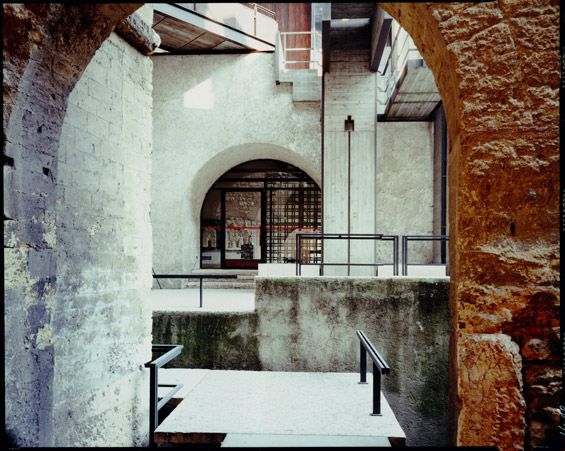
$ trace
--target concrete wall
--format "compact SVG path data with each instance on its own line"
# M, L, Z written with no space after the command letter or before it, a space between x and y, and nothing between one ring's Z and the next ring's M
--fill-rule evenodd
M157 273L188 271L199 267L200 210L207 191L220 176L236 165L256 158L271 158L287 162L301 168L320 185L320 103L293 103L290 84L275 85L274 54L239 55L154 56L154 141L151 220L153 227L154 250L153 267Z
M447 172L447 157L448 141L449 137L445 136L445 144L443 137L444 133L446 136L445 114L443 106L440 106L434 117L433 125L433 234L438 235L444 234L449 235L448 206L447 191L448 187ZM434 263L441 263L441 242L438 241L433 243ZM442 212L442 183L446 184L444 206L445 212ZM445 174L442 175L442 153L444 144L445 146ZM442 230L442 214L445 215L446 230ZM448 258L448 242L445 245L445 251L446 261Z
M404 235L418 235L433 234L434 187L434 167L433 122L387 122L378 124L377 135L377 233ZM409 263L433 263L433 242L413 242L409 242ZM392 242L380 242L377 247L379 260L392 261ZM399 249L399 259L403 258Z
M114 33L97 52L69 97L67 113L62 129L58 161L56 234L57 252L57 300L51 329L38 331L37 339L54 344L53 419L53 446L129 446L146 444L148 437L148 376L143 364L151 359L151 351L149 289L151 285L151 228L149 216L151 164L152 62Z
M353 36L332 39L330 58L330 72L324 75L324 187L323 200L324 206L323 233L376 234L375 211L377 193L375 183L376 176L375 141L376 107L376 73L369 70L370 53L368 48L370 40L366 34L357 35L354 31ZM324 262L343 263L349 260L353 263L373 263L375 259L375 247L374 242L355 240L325 240L323 246ZM324 275L348 275L346 266L324 267ZM351 267L350 275L375 275L374 268L366 267ZM345 132L345 121L349 116L354 122L354 132Z
M359 372L359 342L355 332L358 328L364 331L391 368L391 374L383 377L384 388L390 403L407 435L407 445L446 445L448 441L448 360L449 326L448 301L449 283L448 279L381 279L316 277L312 278L301 277L275 278L257 277L256 282L256 309L255 313L153 312L153 334L155 342L186 345L183 353L170 365L178 367L250 370L291 371Z

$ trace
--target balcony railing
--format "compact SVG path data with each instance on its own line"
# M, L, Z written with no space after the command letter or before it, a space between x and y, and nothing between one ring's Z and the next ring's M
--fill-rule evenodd
M297 32L280 32L282 48L280 66L282 70L291 69L321 69L322 63L321 34L315 31L301 31Z
M347 266L349 276L351 266L360 266L371 267L388 266L392 264L393 276L399 276L399 235L368 234L296 234L296 275L301 276L301 267L305 265L318 265L322 267L322 271L324 266ZM325 262L320 256L319 245L313 246L311 244L303 245L303 240L316 240L323 241L328 239L339 240L367 240L392 241L393 251L393 261L382 263L351 263L350 259L346 262ZM408 264L408 241L440 241L444 244L449 239L448 235L404 235L402 238L402 276L408 276L408 266L445 266L446 272L446 276L449 276L449 265L448 261L440 263L426 263L422 264L412 263ZM313 250L314 258L305 257L305 250L309 251Z
M408 34L405 30L393 22L395 33L390 46L385 48L385 51L388 55L385 60L386 62L384 68L378 73L382 76L378 78L377 92L377 103L379 108L379 112L384 112L382 109L386 106L393 94L396 87L409 60L414 60L421 59L421 55Z

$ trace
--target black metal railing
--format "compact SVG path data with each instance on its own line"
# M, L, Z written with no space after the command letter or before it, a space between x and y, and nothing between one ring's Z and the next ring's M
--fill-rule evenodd
M406 277L408 270L408 241L448 241L448 235L404 235L402 238L402 275ZM445 263L433 264L420 264L427 266L446 266L446 276L449 275L449 265L446 261ZM416 264L410 264L413 265L418 265Z
M393 275L398 276L398 235L368 234L296 234L296 276L301 275L301 266L306 265L320 265L323 271L324 266L347 266L349 276L351 266L370 266L374 267L383 266L391 263L351 263L350 259L346 262L341 263L337 262L328 263L323 261L316 263L302 262L301 257L303 239L318 239L323 240L327 239L366 240L370 240L393 241Z
M366 336L363 331L357 329L356 333L360 341L360 384L366 384L367 362L366 357L368 353L371 358L373 363L372 371L373 373L373 409L371 415L374 416L381 416L381 374L390 374L390 368L384 360L378 353Z
M200 286L199 284L200 291L200 309L203 305L203 279L237 279L238 275L225 275L213 274L191 275L179 275L173 274L161 275L153 274L153 278L156 279L168 278L175 279L200 279Z
M172 345L154 344L152 347L152 352L160 352L167 351L163 355L145 364L145 367L150 369L150 412L149 433L150 445L155 446L154 433L159 424L158 412L183 386L183 384L158 384L158 369L180 354L184 346L182 345ZM168 387L172 388L160 401L158 398L158 387Z

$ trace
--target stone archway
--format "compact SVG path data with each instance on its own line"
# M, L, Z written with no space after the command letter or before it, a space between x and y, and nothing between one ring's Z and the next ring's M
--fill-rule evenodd
M57 304L57 252L66 246L57 242L58 225L56 221L59 144L69 96L97 50L117 26L142 4L91 4L87 5L37 4L20 5L4 4L3 9L3 108L4 191L7 201L4 206L5 320L6 428L6 434L11 442L19 446L53 446L58 436L54 394L57 388L55 380L54 341L56 312L63 308Z
M517 449L525 442L534 445L547 443L546 431L556 427L559 417L559 311L558 167L559 10L558 0L525 0L519 3L504 1L478 4L436 3L381 4L410 34L435 76L445 107L451 146L449 158L451 239L450 243L452 344L451 348L453 441L459 445L493 445L503 449ZM30 249L40 250L44 259L54 253L51 238L56 228L53 218L57 175L56 154L68 95L93 55L113 29L141 5L49 5L3 6L4 80L4 162L11 172L5 180L5 191L10 201L5 206L5 250L11 270L6 277L6 328L15 330L25 322L44 331L45 343L32 350L25 343L23 329L13 336L14 347L7 347L6 360L25 359L29 385L6 393L11 432L20 445L50 445L53 436L52 411L53 351L48 339L57 272L55 265L38 266ZM38 205L25 191L40 173L49 175L45 199ZM25 298L35 300L22 311L10 308ZM33 217L47 217L37 230ZM37 300L46 305L44 313L38 314Z
M226 172L238 165L256 159L272 159L291 164L302 170L320 186L321 176L314 164L299 154L281 146L265 143L250 143L233 146L224 150L205 163L193 179L183 198L182 213L182 241L183 245L182 254L182 262L183 270L199 269L199 260L194 258L199 254L199 240L194 239L200 235L200 214L203 202L211 186Z
M450 399L453 441L457 445L490 445L510 449L546 444L550 437L545 433L556 427L559 417L559 389L550 389L542 401L539 385L553 384L559 388L559 309L558 166L559 10L559 2L552 0L471 4L379 3L411 36L434 75L444 103L450 140L449 171L451 294L451 390Z

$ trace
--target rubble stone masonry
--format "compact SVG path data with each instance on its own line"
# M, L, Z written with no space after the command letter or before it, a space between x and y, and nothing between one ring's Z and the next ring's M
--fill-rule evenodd
M559 57L559 2L555 0L503 0L483 3L381 4L409 33L433 72L445 107L449 138L451 305L451 417L454 422L454 441L459 445L493 445L504 451L549 444L554 437L559 419L559 398L561 389L559 331L559 133L558 116L560 72Z

